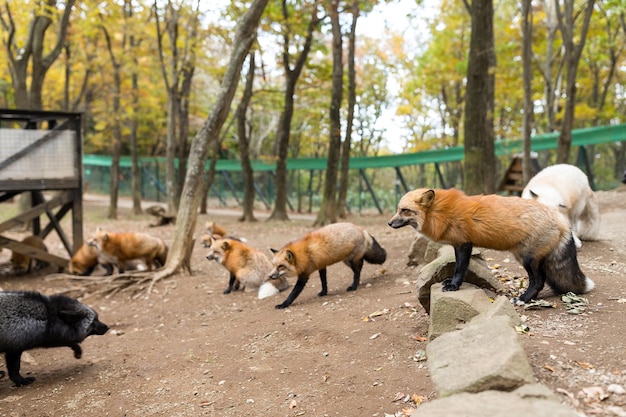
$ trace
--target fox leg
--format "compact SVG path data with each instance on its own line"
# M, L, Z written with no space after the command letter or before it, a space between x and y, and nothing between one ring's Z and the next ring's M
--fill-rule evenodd
M20 375L21 355L23 351L9 351L5 353L5 357L9 378L18 386L29 385L35 381L35 377L29 377L25 378Z
M229 294L234 288L234 290L238 290L239 286L239 282L237 281L236 276L232 273L230 274L229 283L227 289L223 291L223 294Z
M323 268L318 271L320 278L322 290L318 293L318 296L323 296L327 295L327 272L326 268Z
M358 288L360 281L360 276L361 270L363 266L363 259L359 260L361 261L351 261L349 264L353 272L353 281L351 285L347 289L347 291L354 291Z
M455 259L455 271L453 277L443 281L443 291L457 291L461 285L465 277L470 262L473 245L470 241L457 247L454 247Z
M513 300L526 303L537 297L539 293L544 287L546 279L543 265L541 264L546 260L542 260L539 265L535 267L536 262L534 258L530 257L524 257L522 260L524 267L528 274L529 280L529 284L527 290L520 296L518 300Z
M286 308L291 305L294 300L296 299L303 289L307 282L309 277L304 275L299 275L296 284L287 298L284 302L275 306L276 309L282 309ZM324 288L325 279L321 282L323 282L323 286ZM320 279L323 276L320 272Z

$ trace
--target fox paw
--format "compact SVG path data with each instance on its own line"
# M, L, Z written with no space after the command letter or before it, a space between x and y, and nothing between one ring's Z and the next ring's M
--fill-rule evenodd
M518 297L514 297L509 301L515 306L525 306L523 305L527 304Z
M275 305L275 309L284 309L288 307L289 305L290 304L282 303L281 304Z
M25 378L20 376L17 378L13 379L13 383L14 382L16 386L23 386L32 384L36 379L37 378L31 377L27 377Z
M443 286L442 291L458 291L459 289L459 285L453 284L451 279L447 279L442 282Z

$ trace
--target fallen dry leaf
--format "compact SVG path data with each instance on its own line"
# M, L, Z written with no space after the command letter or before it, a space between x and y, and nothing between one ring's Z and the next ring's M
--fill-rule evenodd
M416 334L411 336L412 339L418 341L423 342L428 340L427 337L421 336L418 334Z
M419 406L425 399L426 398L417 394L413 394L412 396L412 400L414 404Z
M579 361L574 361L577 365L584 369L593 369L596 367L591 364L585 362Z
M402 411L403 415L406 416L410 416L417 410L414 408L403 408Z
M394 402L401 401L405 396L405 394L398 391L392 400L392 402Z
M556 371L552 366L545 364L547 365L543 365L543 368L550 371L554 373L556 373Z

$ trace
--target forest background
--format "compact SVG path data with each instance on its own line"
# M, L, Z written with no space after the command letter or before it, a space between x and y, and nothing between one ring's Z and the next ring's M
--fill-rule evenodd
M585 127L623 123L626 112L625 86L626 1L618 0L473 1L401 2L409 6L401 20L389 22L384 28L359 26L366 17L399 2L378 0L329 1L311 0L274 0L265 6L246 62L237 73L240 78L223 127L208 146L208 158L241 159L244 171L250 158L277 161L276 196L273 218L286 220L286 192L302 179L286 175L287 158L328 157L337 163L340 157L385 155L395 151L410 152L461 145L478 150L480 171L496 171L489 152L496 140ZM83 112L84 153L112 156L110 217L116 217L118 190L120 156L166 156L168 210L177 212L192 144L222 90L229 57L236 48L235 26L250 7L250 1L89 1L24 0L0 5L3 47L0 51L0 66L9 69L0 73L0 107L26 109ZM472 26L479 24L479 8L487 9L492 27L481 25L474 35L492 32L492 55L487 69L493 101L482 106L468 105L468 82L472 56ZM619 180L626 165L626 147L623 141L594 146L589 152L598 183L613 184ZM462 163L447 163L444 169L448 184L472 188L467 159L464 185ZM542 156L542 166L552 162L574 162L568 147ZM408 174L414 187L428 182L430 167L417 166ZM494 174L474 179L485 184L474 190L490 192L495 186ZM393 183L392 174L379 172L372 179L383 184ZM329 179L318 172L313 186L320 190ZM207 171L203 195L207 195L214 173ZM139 187L133 184L135 209L140 209ZM472 126L486 125L485 135L470 131ZM486 124L474 112L476 108L486 114ZM348 182L353 172L336 178ZM253 213L245 208L244 218L253 219ZM386 115L396 113L392 124ZM133 181L141 174L133 169ZM339 99L331 92L341 89ZM340 216L345 205L337 205Z

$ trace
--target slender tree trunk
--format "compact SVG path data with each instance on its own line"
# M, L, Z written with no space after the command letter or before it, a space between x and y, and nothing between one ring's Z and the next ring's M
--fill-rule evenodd
M255 63L255 51L249 53L249 66L243 96L236 113L236 117L238 126L239 146L240 157L244 182L243 215L238 219L241 221L257 221L254 215L254 201L255 197L254 180L254 174L250 160L249 145L249 133L247 129L247 125L246 114L253 94L254 74L256 66Z
M531 160L531 138L534 115L534 109L532 95L532 39L533 27L532 0L522 0L522 54L523 70L524 104L523 131L522 133L523 141L523 184L527 184L530 179L533 175L533 168Z
M121 65L115 56L110 36L108 31L104 26L100 26L104 34L110 59L113 67L114 89L112 110L113 116L113 135L112 158L109 199L108 219L117 219L118 198L119 196L120 163L122 148L121 108Z
M343 93L343 81L342 40L341 28L339 20L338 4L338 0L331 0L329 7L329 15L331 20L332 30L332 54L333 58L332 75L332 88L329 121L330 119L330 134L329 149L323 193L323 199L316 219L314 225L319 226L335 222L337 221L336 192L337 181L341 141L341 125L340 112Z
M470 7L472 29L470 43L470 50L467 77L464 130L465 140L464 183L465 191L469 194L492 194L495 190L495 179L496 165L493 124L495 79L494 75L496 63L494 47L493 16L493 0L473 0Z
M337 206L339 218L347 218L347 210L346 203L349 184L349 163L351 151L351 140L356 102L356 76L355 61L356 27L359 16L359 2L356 0L352 2L352 22L349 36L348 57L348 111L346 123L346 132L342 147L341 160L340 185Z
M564 0L564 10L561 11L558 0L554 0L559 23L559 26L565 49L565 59L567 73L566 82L566 102L562 125L557 145L557 163L569 163L572 138L572 131L574 122L576 101L576 83L578 66L586 40L589 24L593 11L595 0L588 0L583 13L583 20L577 45L574 41L575 24L574 13L574 0Z
M314 33L319 21L317 17L317 4L315 4L312 11L305 41L301 52L297 59L293 69L290 68L290 34L288 28L284 28L283 41L283 64L285 76L284 108L280 117L276 139L276 149L277 159L275 176L276 186L276 198L273 210L268 220L288 220L287 207L288 182L287 177L287 160L291 130L291 122L293 117L295 88L310 51ZM282 12L286 25L289 19L287 0L282 0Z
M138 64L136 59L134 59L134 67L131 75L132 83L132 105L134 110L130 122L131 126L130 133L131 163L133 214L139 214L142 212L141 203L141 192L140 188L141 182L141 172L139 168L138 145L138 133L139 95L138 74L136 69Z
M240 79L239 75L244 61L255 39L258 23L269 0L253 0L250 6L238 23L233 44L234 48L231 54L228 66L222 82L219 95L209 116L191 144L189 164L184 187L182 191L176 226L173 238L165 268L157 273L153 278L152 284L177 272L182 268L190 269L189 260L194 243L193 236L196 224L198 207L200 203L205 163L207 159L210 144L217 141L222 127L226 119Z

